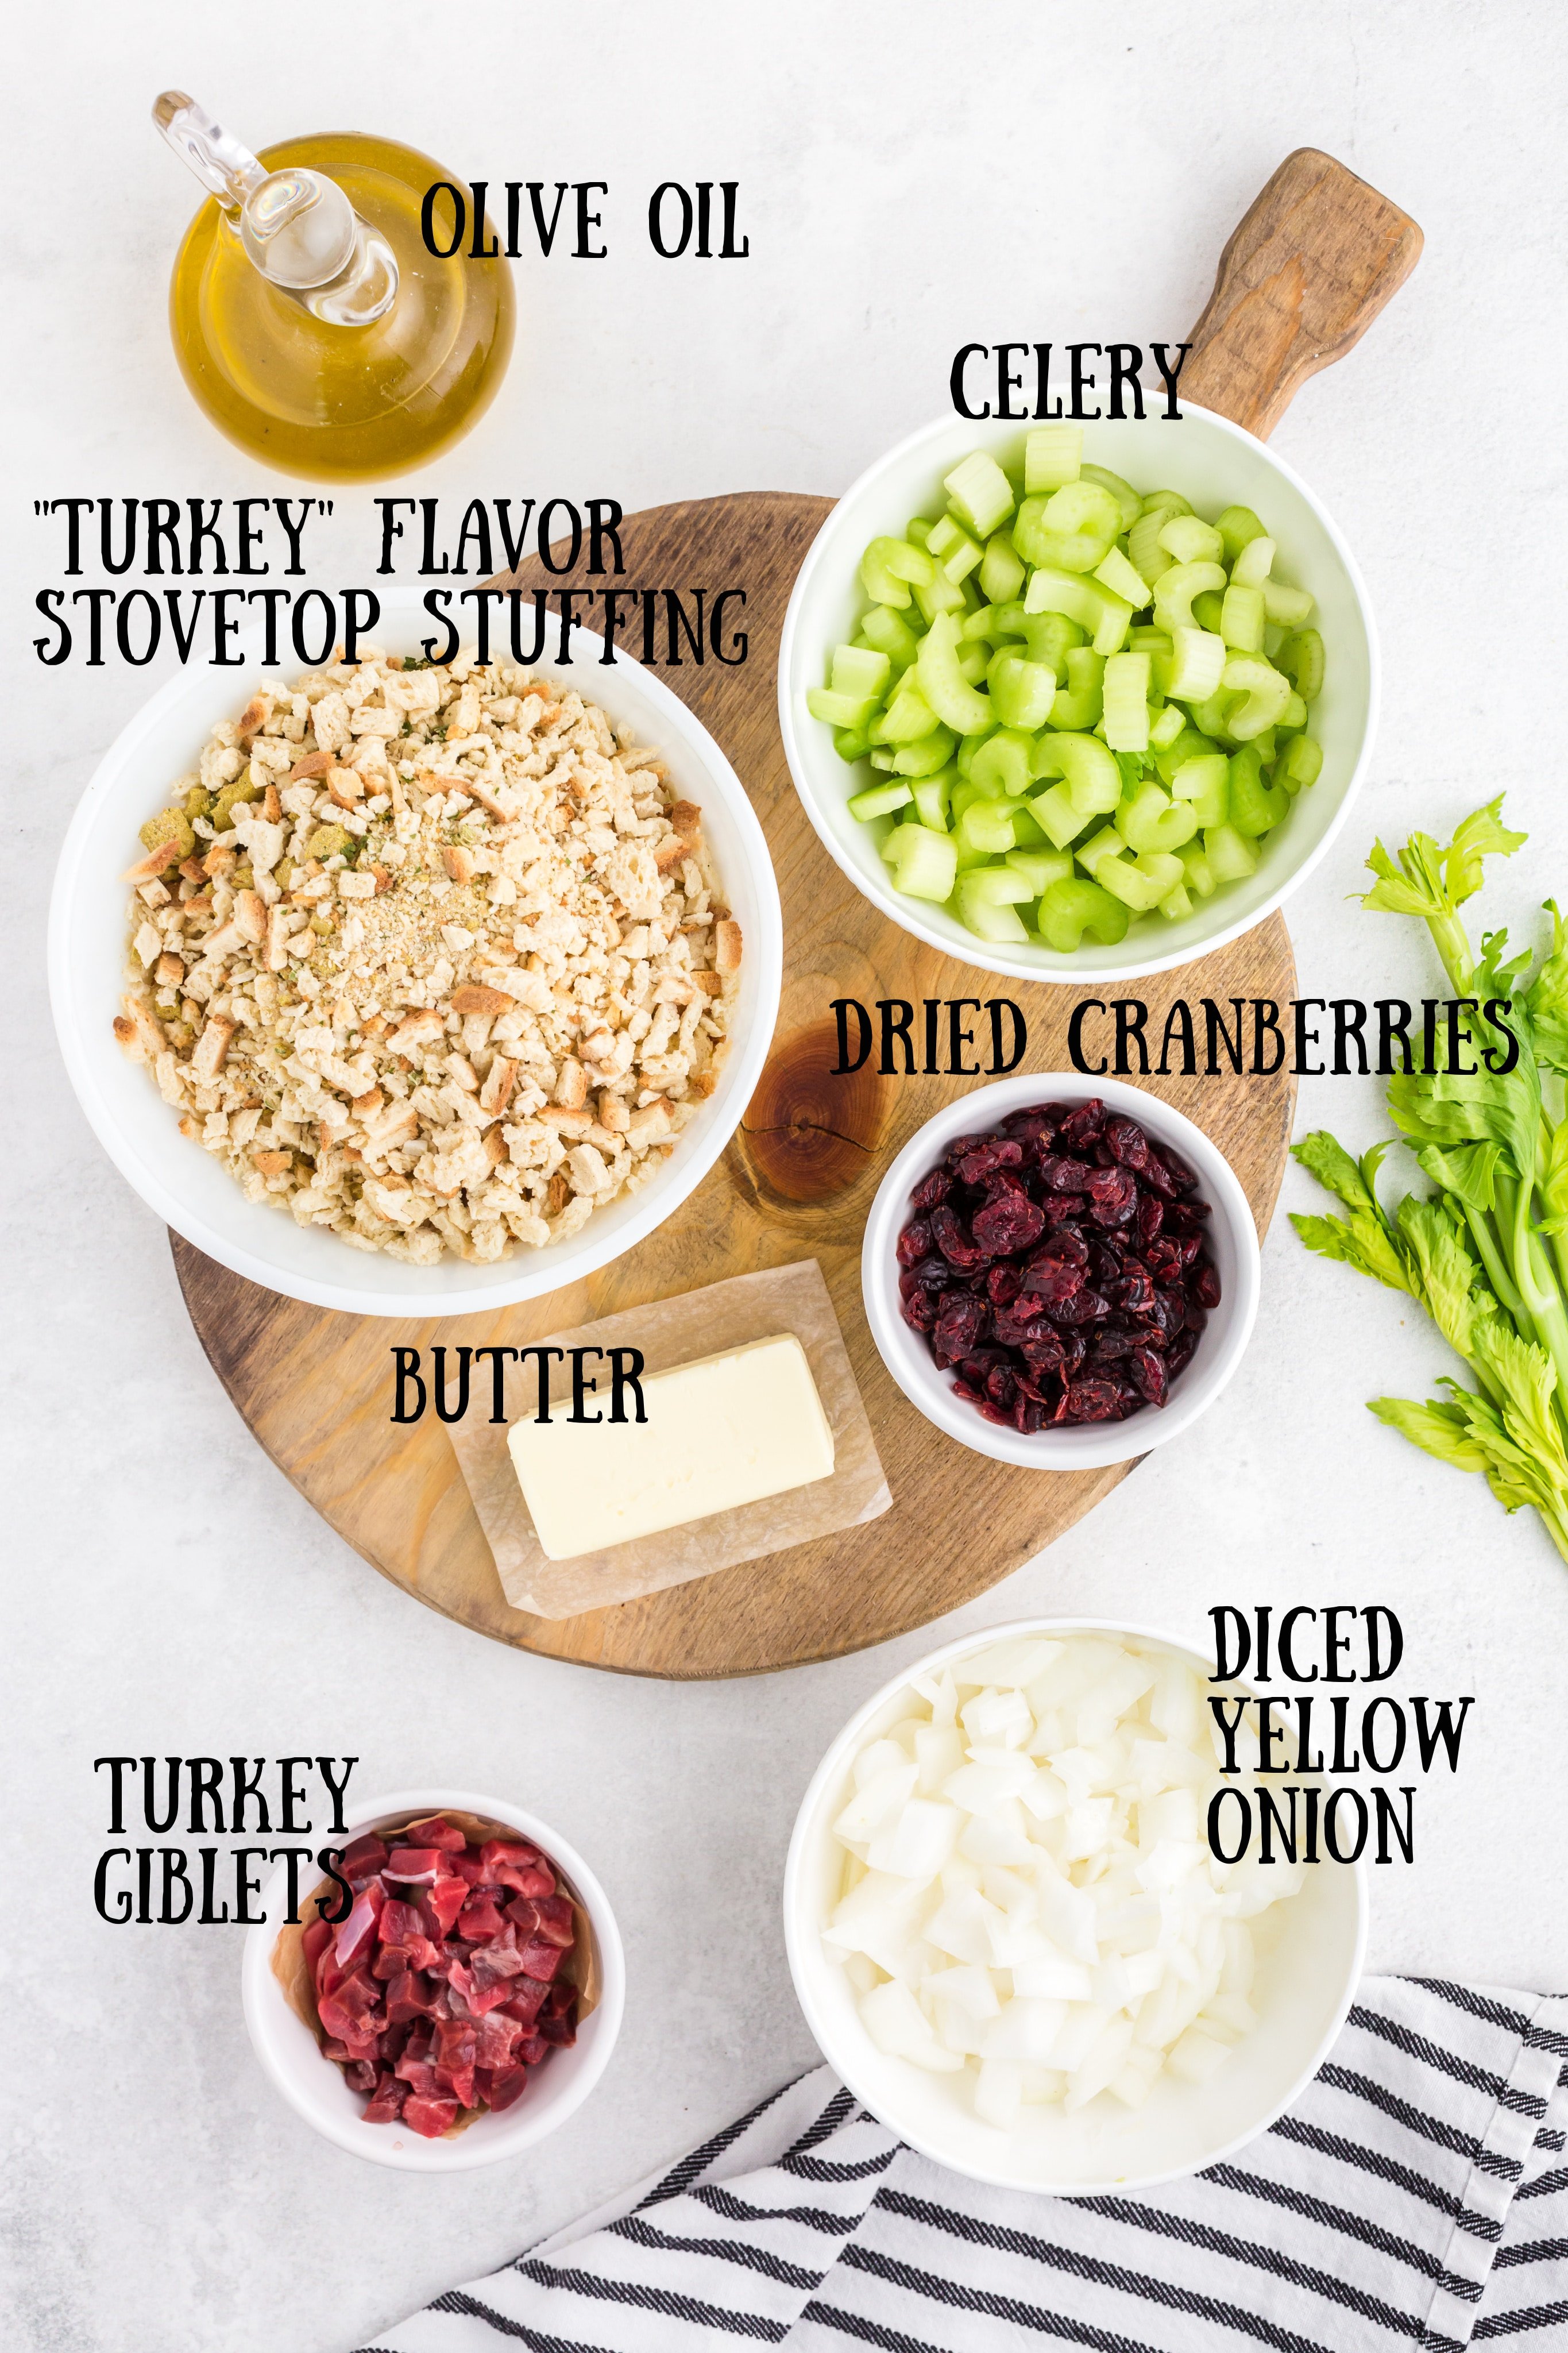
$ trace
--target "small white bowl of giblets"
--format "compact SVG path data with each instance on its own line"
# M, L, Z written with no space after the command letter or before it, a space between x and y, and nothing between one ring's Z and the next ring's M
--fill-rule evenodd
M605 2070L621 2027L626 1973L619 1933L604 1890L584 1859L552 1829L514 1805L467 1792L438 1789L395 1794L349 1810L332 1875L290 1910L292 1865L281 1865L261 1890L262 1918L247 1937L242 1977L246 2021L257 2056L282 2097L318 2132L352 2154L399 2169L446 2174L504 2160L543 2140L584 2105Z

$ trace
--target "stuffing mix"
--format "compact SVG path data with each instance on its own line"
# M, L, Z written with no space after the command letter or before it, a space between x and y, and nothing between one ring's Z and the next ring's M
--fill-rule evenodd
M247 1194L364 1249L424 1265L450 1253L483 1263L575 1234L598 1207L648 1180L718 1078L742 958L741 929L717 897L695 803L676 798L660 763L581 697L461 655L447 665L374 656L255 696L236 723L221 723L172 804L141 828L146 853L132 869L131 980L114 1031L128 1053L148 1065L184 1134L224 1162Z

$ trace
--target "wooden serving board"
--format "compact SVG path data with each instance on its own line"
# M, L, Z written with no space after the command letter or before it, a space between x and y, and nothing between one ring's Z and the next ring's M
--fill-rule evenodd
M862 1314L858 1262L864 1218L887 1161L938 1107L984 1078L834 1076L830 1000L1011 996L1028 1021L1027 1071L1068 1070L1067 1027L1081 991L1000 980L931 950L889 923L854 890L822 849L796 797L784 762L774 712L777 639L795 575L831 501L760 492L672 505L631 518L624 528L628 586L745 586L749 657L743 666L690 665L661 673L718 739L751 794L773 853L784 913L784 983L772 1059L732 1144L696 1192L654 1235L595 1276L542 1299L488 1315L401 1323L325 1313L253 1287L173 1237L176 1267L195 1330L229 1396L269 1456L356 1551L422 1602L496 1640L548 1655L623 1672L689 1679L759 1672L839 1654L917 1627L983 1592L1072 1525L1133 1466L1066 1474L1014 1470L951 1443L910 1406L883 1367ZM737 1274L811 1256L823 1266L895 1500L875 1523L633 1602L565 1620L545 1621L510 1608L441 1423L392 1425L391 1348L405 1344L529 1345L554 1331ZM1420 232L1331 160L1304 150L1280 168L1230 242L1186 372L1194 397L1268 430L1300 377L1349 346L1413 264ZM1149 1080L1149 1090L1200 1124L1232 1160L1262 1233L1278 1196L1290 1132L1295 1082L1279 1076ZM1291 998L1296 976L1287 929L1277 915L1224 951L1136 987L1157 1039L1172 999Z

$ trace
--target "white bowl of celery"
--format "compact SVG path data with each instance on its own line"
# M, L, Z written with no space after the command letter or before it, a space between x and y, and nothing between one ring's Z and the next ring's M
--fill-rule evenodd
M1170 968L1236 938L1274 910L1321 858L1343 821L1371 744L1377 691L1375 641L1363 588L1347 545L1310 491L1257 439L1216 415L1189 406L1181 417L1022 426L945 419L913 435L864 474L828 516L795 583L780 647L780 725L794 781L820 838L857 886L902 928L964 962L1024 979L1129 980Z

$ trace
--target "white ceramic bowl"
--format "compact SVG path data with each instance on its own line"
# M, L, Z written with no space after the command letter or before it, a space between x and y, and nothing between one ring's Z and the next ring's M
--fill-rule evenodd
M1348 547L1326 511L1293 470L1247 432L1215 413L1185 405L1179 423L1152 417L1086 425L1084 456L1143 489L1174 488L1206 517L1235 502L1252 506L1279 543L1280 577L1312 593L1326 651L1326 684L1311 712L1311 733L1323 748L1322 774L1264 841L1255 875L1218 892L1181 923L1135 921L1121 944L1102 948L1088 941L1070 957L1037 945L1011 946L983 942L939 905L897 893L879 849L894 820L857 821L846 804L871 772L847 766L834 749L832 731L807 712L806 691L825 683L831 649L853 635L866 601L857 569L868 542L881 533L901 536L910 516L941 512L943 475L976 448L1010 456L1020 451L1026 427L945 417L915 432L863 472L829 514L800 569L779 647L779 703L782 737L795 788L823 843L854 885L895 923L950 955L989 971L1033 980L1128 981L1170 969L1236 938L1268 915L1316 867L1342 826L1373 740L1378 695L1377 649L1366 591Z
M128 1061L110 1033L124 982L127 885L121 879L137 850L137 828L166 802L172 782L194 765L215 722L238 713L256 685L290 679L302 666L263 671L256 635L240 638L247 666L222 670L193 666L158 691L106 753L72 819L57 870L49 923L49 978L56 1026L68 1071L98 1139L148 1207L209 1257L256 1283L316 1305L355 1314L404 1316L473 1313L537 1296L586 1276L647 1236L690 1194L727 1145L761 1073L776 1018L782 972L782 916L767 845L744 789L716 742L659 679L625 654L601 668L596 637L579 631L570 669L541 662L539 673L576 689L664 754L679 794L699 803L716 869L744 939L733 1039L715 1092L685 1129L663 1169L638 1191L598 1210L576 1237L487 1266L447 1258L428 1267L353 1250L328 1231L299 1226L281 1209L247 1201L226 1168L184 1136L145 1069ZM374 643L388 651L416 651L431 625L415 588L387 589Z
M513 2107L481 2117L451 2138L426 2139L400 2125L370 2125L362 2120L365 2097L350 2090L338 2065L323 2057L313 2035L289 2005L271 1967L273 1949L287 1915L288 1866L280 1865L259 1892L264 1919L248 1931L241 1965L245 2019L254 2051L275 2087L307 2122L338 2147L374 2162L404 2170L447 2174L502 2161L542 2141L581 2107L603 2075L618 2036L625 2002L625 1961L619 1932L603 1888L578 1852L552 1828L513 1805L465 1792L439 1789L399 1793L346 1809L344 1838L448 1809L507 1825L538 1847L589 1915L598 1949L602 1989L597 2004L581 2024L574 2046L553 2051ZM314 1883L304 1873L301 1893Z
M1257 1314L1261 1257L1250 1207L1228 1161L1199 1127L1151 1094L1111 1079L1037 1071L1016 1075L960 1096L920 1128L886 1171L868 1214L862 1250L862 1291L868 1319L882 1359L903 1393L937 1428L976 1452L1025 1468L1071 1472L1136 1459L1189 1429L1230 1380L1247 1346ZM1170 1145L1192 1168L1213 1213L1205 1229L1205 1245L1219 1272L1222 1294L1190 1362L1173 1382L1165 1407L1146 1409L1124 1421L1045 1430L1030 1437L991 1422L952 1391L952 1375L938 1371L924 1336L910 1329L900 1314L896 1241L910 1213L909 1195L957 1135L991 1132L1008 1114L1041 1102L1085 1102L1092 1097L1142 1124L1156 1141Z
M1131 2111L1105 2094L1071 2116L1054 2106L1030 2109L1010 2132L984 2124L968 2103L970 2076L934 2075L879 2050L861 2023L850 1981L819 1933L839 1894L844 1853L830 1827L849 1795L854 1756L903 1714L912 1679L978 1647L1016 1636L1109 1631L1178 1656L1207 1679L1215 1661L1157 1630L1100 1620L1035 1619L967 1633L908 1668L865 1703L830 1746L804 1797L788 1852L783 1893L786 1946L796 1994L823 2054L858 2098L910 2145L954 2171L1005 2188L1071 2196L1149 2188L1225 2158L1268 2126L1292 2102L1318 2069L1343 2024L1361 1974L1367 1930L1368 1886L1364 1864L1309 1866L1300 1894L1263 1915L1252 2001L1259 2021L1211 2080L1200 2087L1162 2073L1143 2107Z

